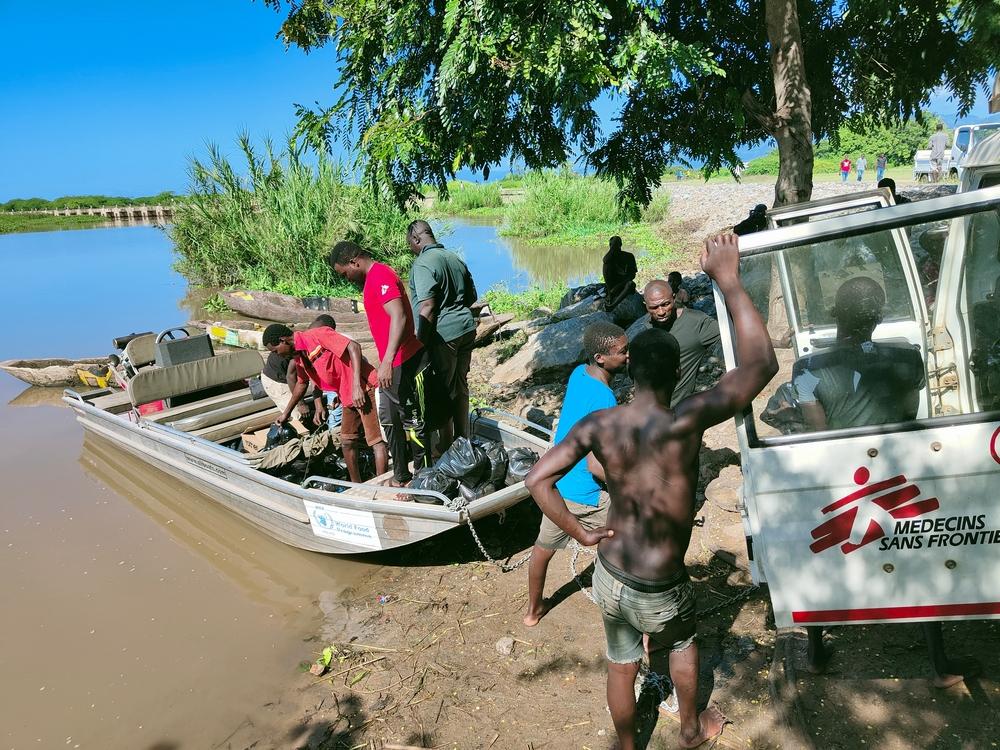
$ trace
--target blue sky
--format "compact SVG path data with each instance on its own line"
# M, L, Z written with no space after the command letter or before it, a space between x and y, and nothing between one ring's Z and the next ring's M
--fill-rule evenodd
M240 130L279 139L294 126L293 103L332 102L335 73L332 50L320 50L307 55L274 39L282 17L257 2L246 0L174 0L169 3L132 2L40 3L0 0L0 27L5 31L0 63L0 202L16 197L55 197L68 194L146 195L164 190L185 191L187 157L204 154L208 140L230 148ZM952 121L955 106L938 98L931 108ZM986 98L980 97L971 119L986 118Z

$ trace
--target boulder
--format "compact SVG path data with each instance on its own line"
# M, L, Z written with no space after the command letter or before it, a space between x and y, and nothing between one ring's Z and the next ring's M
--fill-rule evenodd
M569 289L561 299L559 307L561 309L574 304L588 297L600 294L604 291L605 287L604 283L593 283L578 287Z
M620 302L610 313L615 323L623 328L627 328L638 319L647 314L642 295L638 293L633 293Z
M568 306L562 307L551 315L552 322L557 322L579 316L599 311L603 309L603 300L599 297L594 295Z
M651 328L650 319L648 314L646 314L634 321L626 330L626 336L630 342L642 332Z
M526 344L511 358L497 367L490 379L490 384L503 385L526 381L543 373L563 375L577 364L584 361L583 334L588 326L599 321L611 322L611 318L606 312L595 312L548 325L539 332L530 335Z
M553 312L550 308L543 306L539 306L531 311L528 316L533 319L551 316Z

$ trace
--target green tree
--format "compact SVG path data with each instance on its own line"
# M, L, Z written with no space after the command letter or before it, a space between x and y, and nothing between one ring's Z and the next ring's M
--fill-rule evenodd
M700 161L709 173L738 164L736 149L773 136L779 145L780 167L775 199L778 204L810 198L814 141L837 134L842 124L860 132L921 117L933 90L943 85L955 98L960 112L967 112L1000 60L1000 4L995 0L740 0L673 0L666 2L571 0L359 0L341 5L322 0L263 0L287 14L279 35L306 50L332 43L338 55L337 101L330 107L298 107L301 132L327 147L334 136L358 143L366 179L389 188L402 203L424 182L446 193L448 180L463 166L483 171L512 159L534 168L555 166L578 154L618 183L620 203L632 213L648 202L667 164ZM608 95L621 109L610 133L602 133L594 102Z

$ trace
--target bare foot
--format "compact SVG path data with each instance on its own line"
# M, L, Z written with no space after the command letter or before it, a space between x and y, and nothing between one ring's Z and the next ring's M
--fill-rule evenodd
M728 720L717 706L710 706L699 714L699 731L695 736L686 738L682 732L679 738L680 747L688 749L696 748L720 735Z
M972 659L961 659L957 660L949 660L946 672L940 674L936 673L932 680L932 684L935 688L944 689L949 688L963 681L968 677L972 677L978 675L980 671L980 666L978 662Z
M548 613L551 608L551 604L547 599L543 599L541 607L536 611L530 609L524 617L523 622L526 627L535 627L541 619Z

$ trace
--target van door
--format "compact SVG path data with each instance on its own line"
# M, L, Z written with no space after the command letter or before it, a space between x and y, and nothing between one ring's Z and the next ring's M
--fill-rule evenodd
M1000 505L994 501L1000 481L1000 404L989 394L1000 373L1000 358L991 358L992 332L976 321L993 319L974 306L995 297L955 299L952 287L970 289L997 252L997 236L991 233L1000 208L1000 186L968 193L790 225L741 238L742 274L751 297L766 316L773 269L784 267L785 312L809 345L778 349L780 373L737 422L744 476L743 513L752 541L755 579L767 580L778 626L1000 616L1000 582L990 572L1000 564ZM948 367L938 310L953 309L948 335L974 343L962 362L958 347ZM972 247L972 237L980 249L964 254L964 280L953 281L945 268L944 248ZM728 316L719 314L727 365L734 366L734 350ZM943 390L958 399L954 413L938 409ZM928 308L926 278L939 278ZM816 269L812 281L794 269ZM828 318L805 317L826 310ZM968 376L957 377L960 367L968 367Z

